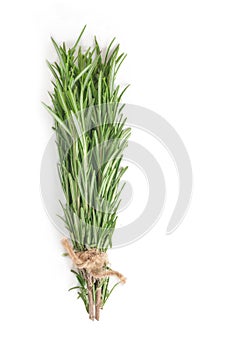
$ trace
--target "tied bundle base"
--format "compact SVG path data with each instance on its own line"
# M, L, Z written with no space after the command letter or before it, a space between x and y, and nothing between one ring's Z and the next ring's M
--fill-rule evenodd
M99 320L100 316L100 310L103 306L102 299L102 288L101 283L103 279L107 277L114 276L118 278L121 283L126 283L126 278L122 274L117 271L113 270L108 267L108 257L106 253L94 248L89 249L81 251L75 251L69 242L67 238L62 239L62 243L68 254L74 264L76 269L81 272L86 282L88 299L88 309L89 317L92 321L93 319ZM95 284L95 289L92 288Z

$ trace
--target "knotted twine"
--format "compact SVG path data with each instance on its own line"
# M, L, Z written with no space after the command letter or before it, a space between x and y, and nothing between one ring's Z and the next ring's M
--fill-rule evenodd
M110 269L106 269L108 262L108 257L106 253L94 248L88 250L82 251L74 251L67 238L62 239L62 243L68 254L72 260L77 269L84 269L96 279L101 279L105 277L114 276L118 277L121 283L126 283L126 278L122 274L117 271Z

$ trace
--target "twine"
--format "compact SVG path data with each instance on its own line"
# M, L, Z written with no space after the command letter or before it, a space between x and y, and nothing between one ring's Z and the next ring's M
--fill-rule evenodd
M68 254L77 268L80 269L85 269L89 273L96 279L101 279L105 277L114 276L118 277L121 283L126 283L126 278L120 273L111 269L106 269L108 262L108 257L106 253L94 248L88 250L75 252L69 242L67 238L62 239L62 243Z

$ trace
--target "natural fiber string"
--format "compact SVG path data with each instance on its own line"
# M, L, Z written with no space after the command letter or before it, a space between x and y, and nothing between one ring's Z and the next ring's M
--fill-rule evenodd
M126 278L120 273L116 271L109 269L106 270L105 267L108 263L108 258L106 253L102 252L95 248L90 249L85 251L81 251L75 252L69 242L67 238L62 239L62 243L68 254L77 268L80 269L84 269L91 274L94 278L99 279L110 276L116 276L122 283L126 283Z

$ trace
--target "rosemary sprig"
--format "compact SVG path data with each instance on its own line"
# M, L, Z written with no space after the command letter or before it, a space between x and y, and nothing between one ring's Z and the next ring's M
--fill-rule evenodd
M49 68L53 76L53 91L50 95L52 106L44 105L53 118L58 151L60 160L58 166L59 175L66 201L62 206L64 214L63 219L70 235L74 250L79 251L95 248L101 251L105 251L112 245L112 237L116 223L121 190L119 183L127 167L121 167L122 156L130 134L130 129L125 127L125 122L120 104L122 96L126 89L120 92L120 87L115 85L116 75L126 55L119 53L119 45L112 49L114 38L109 45L104 56L95 37L94 46L84 51L79 44L84 31L84 27L76 42L72 48L67 49L64 42L60 47L52 37L53 44L58 56L58 62L51 63L47 62ZM87 310L90 303L88 285L85 271L75 271L78 282L78 295L83 301ZM112 292L108 290L109 276L96 283L93 279L91 287L94 302L96 298L96 290L101 288L102 296L102 307Z

